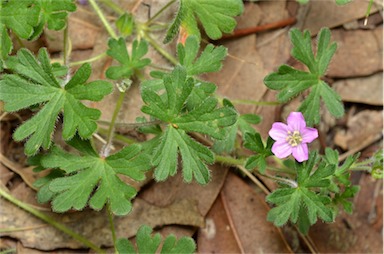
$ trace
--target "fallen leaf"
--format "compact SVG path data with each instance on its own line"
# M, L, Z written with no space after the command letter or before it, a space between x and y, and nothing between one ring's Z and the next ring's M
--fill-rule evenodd
M350 21L364 17L369 3L364 1L351 1L350 3L343 5L337 5L334 0L324 0L320 1L309 1L308 5L303 5L302 8L308 8L308 12L303 21L301 21L303 25L302 29L308 29L314 36L322 27L326 27L333 28L339 26ZM378 8L377 5L374 4L371 9L371 13L377 12Z
M382 135L383 123L383 111L368 110L364 110L349 118L347 124L347 130L338 130L335 135L334 139L334 143L339 146L346 150L351 150L357 147L368 140L376 140L376 136Z
M222 200L222 195L219 195L216 200L206 217L205 222L205 228L200 228L197 234L197 251L200 253L240 253L241 251L227 216Z
M10 203L1 199L0 224L2 229L11 229L7 232L0 232L0 236L6 236L19 239L22 243L24 247L33 248L41 250L51 250L59 248L69 248L73 249L84 248L84 246L69 236L43 222L29 213ZM204 221L197 209L196 202L189 200L180 200L165 207L157 207L148 203L142 199L136 198L133 204L133 212L127 216L114 218L116 234L123 237L131 237L135 235L138 229L142 224L146 224L152 227L158 227L170 224L191 225L195 227L203 226ZM112 246L112 237L109 225L108 217L104 209L99 212L87 209L83 211L61 214L57 214L49 212L45 213L55 220L66 225L74 231L82 235L92 242L100 246Z
M365 76L373 74L383 69L383 40L382 27L378 27L373 30L358 30L346 31L342 29L338 29L332 30L332 40L338 42L338 48L330 64L327 74L327 76L340 78L361 76Z
M258 193L254 190L237 176L233 174L229 174L221 192L224 208L230 221L232 221L232 229L238 237L238 241L241 245L240 249L245 253L292 253L292 251L286 242L282 234L280 229L275 227L272 223L267 222L266 218L269 208L264 199L266 197L262 194ZM216 245L221 245L218 241Z
M96 19L96 14L91 11L84 11L84 7L70 14L68 18L68 35L71 41L71 50L81 50L93 48L97 38L99 36L100 32L103 27L101 23L97 17ZM63 50L63 32L45 29L44 34L46 41L48 50L51 52L58 52Z
M370 105L383 106L383 73L378 73L373 75L366 77L346 79L339 80L333 83L333 87L335 90L341 97L343 101L350 102L362 103Z

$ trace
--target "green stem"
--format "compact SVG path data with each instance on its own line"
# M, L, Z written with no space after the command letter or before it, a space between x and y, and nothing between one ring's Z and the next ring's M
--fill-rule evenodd
M215 160L216 162L232 166L240 166L244 164L244 160L240 159L238 159L231 157L223 156L219 155L215 155Z
M87 239L71 230L71 229L58 222L52 218L45 214L31 207L27 204L15 198L11 195L1 188L0 189L0 196L1 196L15 205L25 210L30 213L61 231L88 247L99 253L105 253L104 251L94 244Z
M108 32L110 35L112 37L116 39L117 39L117 36L115 32L112 28L104 15L102 11L99 7L95 1L96 0L89 0L89 4L90 3L97 14Z
M133 129L146 126L150 126L160 124L163 122L159 120L155 120L155 121L146 122L138 123L127 123L115 122L115 127L121 127L129 129ZM108 124L108 126L111 122L101 120L97 121L101 124Z
M109 127L107 135L107 142L102 151L102 156L106 157L108 156L110 151L110 147L112 143L114 131L115 123L118 116L120 110L123 104L124 99L125 95L125 92L120 92L119 95L119 97L116 104Z
M168 60L173 64L176 65L178 62L178 60L171 55L166 51L152 38L146 33L143 33L143 38L147 40L151 45L156 50Z
M114 222L113 215L110 205L110 203L108 203L108 216L111 229L113 243L115 247L115 253L118 254L118 251L116 247L116 232Z
M266 106L276 106L281 104L280 102L274 101L257 101L253 100L237 99L230 99L230 101L234 104L249 105ZM222 101L224 99L221 97L217 96L218 99Z
M114 133L114 140L120 141L126 144L133 144L138 142L133 139L128 138L122 135ZM99 134L100 132L101 134L106 136L108 132L108 130L103 128L99 128L98 130Z
M146 25L149 26L160 14L175 2L177 0L172 0L170 1L163 7L152 17L146 22Z
M102 58L107 56L106 52L104 52L98 55L88 59L75 62L70 63L69 66L71 67L84 64L84 63L88 63L96 61L100 59L102 59Z
M123 9L118 5L113 2L114 1L108 0L101 0L102 4L103 3L114 11L118 14L121 15L125 13Z
M256 173L262 176L266 177L275 181L278 182L286 184L292 187L293 188L297 188L298 186L297 182L293 180L285 178L278 177L266 174L263 174L258 172Z
M68 62L67 63L68 59L69 52L68 45L69 38L68 33L68 28L69 26L68 23L63 32L64 41L63 39L63 65L67 66Z
M373 0L370 0L367 10L365 15L364 26L366 26L368 22L368 20L370 13L373 2Z

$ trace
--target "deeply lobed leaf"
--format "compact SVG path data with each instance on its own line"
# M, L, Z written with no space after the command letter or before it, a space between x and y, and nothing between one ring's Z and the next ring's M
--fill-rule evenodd
M178 154L180 153L183 163L183 176L185 181L189 182L194 178L200 183L204 184L208 182L210 177L209 171L205 163L213 163L214 160L212 152L206 147L191 139L187 134L189 132L197 132L206 134L217 139L222 139L226 136L224 128L232 125L236 122L237 114L235 110L229 107L217 108L217 100L211 96L206 94L201 99L200 104L187 106L189 98L194 90L204 89L194 84L195 80L187 76L187 72L185 68L181 66L177 66L172 73L163 75L162 77L165 93L160 94L147 85L142 90L142 97L145 104L142 108L143 112L163 121L168 123L167 127L158 144L153 157L153 163L156 167L155 172L155 177L158 181L162 181L176 173L178 162Z
M197 19L200 21L208 37L212 39L217 39L221 38L223 32L226 33L231 33L237 24L234 17L242 13L243 9L243 3L239 0L180 0L180 4L178 12L175 18L167 32L166 38L164 40L165 44L169 42L174 38L181 27L186 30L188 35L195 35L200 39L200 34L197 23Z
M89 138L97 128L95 121L100 117L100 111L96 109L86 107L80 100L99 101L106 95L113 91L111 84L105 81L97 81L86 83L91 73L91 68L89 64L85 64L79 68L70 81L64 85L65 81L60 79L55 76L46 49L40 49L37 59L27 49L20 49L17 55L18 63L13 67L15 74L6 75L0 82L0 100L5 101L5 110L11 112L41 104L42 108L37 114L17 128L14 134L14 138L19 141L28 138L25 147L25 151L27 155L34 155L41 147L48 149L51 143L51 138L58 115L63 113L63 138L66 140L71 139L77 132L83 138Z
M120 37L118 40L111 38L108 43L109 49L107 50L107 54L117 60L121 65L117 66L112 66L108 68L106 72L106 76L111 79L117 80L118 79L130 78L135 71L143 68L150 63L150 59L146 58L142 58L148 51L148 43L144 40L139 41L135 40L132 45L132 50L131 55L129 55L124 38Z
M161 247L160 248L162 238L160 234L158 233L151 236L152 232L151 228L143 224L139 229L136 236L136 247L128 240L122 238L117 240L116 245L117 250L121 254L125 253L132 254L139 253L139 254L170 253L178 254L179 253L195 253L196 245L193 239L189 237L181 237L178 241L173 234L166 237Z
M340 96L321 79L325 74L331 59L335 52L337 47L336 43L330 43L331 34L329 29L323 28L318 35L317 54L315 55L312 49L312 43L310 33L306 31L302 33L297 29L290 30L290 36L293 47L291 55L308 67L309 72L297 70L289 66L285 65L280 66L277 72L275 72L265 77L264 82L270 89L281 91L277 94L277 99L282 102L286 102L291 99L297 96L306 90L311 89L310 93L300 106L298 110L304 113L308 125L318 124L320 120L320 101L323 100L327 108L332 115L338 118L344 114L344 108Z
M51 197L53 210L57 212L64 212L70 209L81 210L89 203L90 207L96 210L101 210L108 201L110 205L112 212L118 215L124 215L130 212L132 205L130 200L136 195L136 189L121 180L118 176L119 174L127 176L136 181L141 181L145 179L145 171L150 170L150 165L148 156L141 153L141 149L139 145L133 145L126 147L117 153L109 156L105 158L99 157L95 151L90 149L89 141L72 141L72 145L79 147L83 151L80 156L68 153L57 147L53 147L51 151L40 159L41 165L45 168L61 168L67 175L56 178L49 182L49 189L52 193ZM47 199L41 200L39 201L48 201ZM79 136L73 139L78 140ZM44 193L44 189L40 190Z

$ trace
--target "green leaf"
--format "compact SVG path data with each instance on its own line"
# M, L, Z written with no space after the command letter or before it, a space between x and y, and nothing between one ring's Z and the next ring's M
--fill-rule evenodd
M137 254L135 253L143 254L166 253L174 254L183 253L194 253L196 249L196 245L193 239L189 237L181 237L178 241L173 234L166 237L159 252L157 252L161 244L162 239L161 234L157 233L151 236L152 232L151 228L143 224L139 229L136 236L136 248L132 243L126 239L118 239L116 243L116 248L120 254Z
M88 141L76 141L75 143L83 147L87 153L80 153L80 156L68 153L55 146L48 154L43 156L40 161L41 165L45 168L60 168L65 172L65 176L53 179L49 184L49 190L53 192L52 205L53 210L57 212L64 212L71 209L82 210L89 203L90 207L96 210L101 210L107 202L110 204L112 212L117 215L124 215L130 212L132 205L130 201L136 194L136 189L121 180L117 175L124 175L136 181L143 181L145 178L145 171L150 170L149 157L141 153L141 149L139 145L132 145L127 147L116 153L105 158L99 156L95 151L89 152L90 145ZM75 141L81 138L74 137Z
M32 35L34 31L34 27L38 24L39 20L39 7L35 4L35 0L22 0L24 1L16 0L10 0L8 1L1 1L0 16L0 24L2 24L9 29L10 29L18 36L23 39L28 39Z
M184 28L188 35L195 35L200 38L200 32L197 23L197 19L200 21L208 37L212 39L220 39L223 33L231 33L237 24L234 17L242 13L243 9L243 3L239 0L180 0L180 4L178 12L175 18L167 32L166 38L164 39L164 43L170 42L176 35L179 30L180 26Z
M4 24L0 23L0 63L1 63L9 57L7 56L11 53L13 46L12 42L8 34L7 29ZM3 65L2 63L0 67ZM0 69L1 71L1 67Z
M298 224L300 230L303 234L307 233L310 226L316 223L318 217L319 218L327 222L332 222L334 219L334 213L330 198L328 197L326 193L319 190L324 190L331 185L330 177L332 177L335 172L335 167L322 162L319 163L320 159L316 152L312 152L306 162L302 163L295 162L295 167L297 171L297 181L296 186L281 188L276 190L267 196L267 201L276 205L276 207L272 208L268 214L267 219L272 222L277 226L281 226L290 221Z
M148 43L144 40L139 41L135 40L132 45L132 50L131 55L129 55L124 38L119 38L118 40L111 38L108 43L109 49L107 50L107 54L116 60L122 65L116 66L112 66L108 68L106 72L106 76L111 79L117 80L118 79L130 78L134 73L134 72L143 68L151 62L149 58L142 58L148 51Z
M298 110L304 113L308 125L318 124L320 120L320 102L323 101L331 114L337 118L343 116L344 112L343 104L339 95L326 83L321 79L325 74L332 57L336 51L337 45L330 42L331 34L329 29L323 27L318 35L317 51L315 55L312 49L312 41L309 31L301 32L297 29L290 30L290 36L293 47L291 53L293 57L307 66L309 72L297 70L289 66L285 65L280 66L277 72L275 72L265 77L264 82L269 89L280 90L276 98L281 102L286 102L304 92L305 90L310 89L310 93L300 106Z
M259 133L255 132L256 133L245 133L244 140L244 147L245 147L257 153L255 154L257 155L250 156L247 160L245 164L245 168L251 170L257 167L260 172L264 173L266 168L267 163L266 162L266 158L272 155L273 154L271 150L273 144L273 140L269 137L265 145L264 144Z
M123 13L116 21L116 26L122 36L126 37L132 34L134 26L134 20L131 14L127 13Z
M197 57L198 52L200 47L198 38L195 36L189 36L186 40L185 45L179 43L177 47L177 51L180 64L186 68L187 74L191 76L206 73L219 71L222 67L222 62L227 54L227 49L223 46L214 47L214 45L210 44L207 45L198 58Z
M76 5L73 0L36 0L37 7L38 5L40 9L40 13L39 24L35 28L34 34L33 34L32 38L37 38L42 32L46 23L48 28L48 29L57 31L62 29L66 27L67 21L68 12L74 12L76 9Z
M165 93L156 92L149 87L143 87L142 92L142 98L145 104L142 108L143 112L168 124L167 128L162 136L154 154L153 163L157 168L155 170L155 178L159 181L165 180L167 177L175 174L177 169L177 160L179 152L183 162L183 174L185 181L189 182L194 178L200 183L207 183L209 179L209 171L205 163L214 163L213 154L209 149L190 138L187 134L189 132L197 132L208 135L217 139L224 139L226 133L224 128L232 125L236 122L237 114L235 110L229 107L217 108L217 100L212 96L206 95L200 104L194 105L187 109L188 100L194 88L198 90L203 88L194 84L195 80L187 77L186 69L181 66L177 66L172 73L163 76L163 82L165 89Z
M19 62L15 66L15 70L16 74L5 75L0 82L0 100L5 101L5 110L11 112L41 104L42 106L39 112L30 119L17 128L14 134L14 139L20 141L24 139L28 139L25 145L25 151L27 155L33 155L42 147L47 150L50 147L52 134L59 114L63 113L63 138L66 140L71 139L78 132L82 138L88 138L96 131L97 125L95 121L100 118L100 111L96 109L86 107L80 100L99 101L106 95L112 92L112 87L110 83L103 81L95 81L86 83L91 73L91 68L89 64L83 64L66 85L64 80L59 79L54 75L46 49L40 49L37 59L33 56L31 52L25 49L21 49L17 54Z

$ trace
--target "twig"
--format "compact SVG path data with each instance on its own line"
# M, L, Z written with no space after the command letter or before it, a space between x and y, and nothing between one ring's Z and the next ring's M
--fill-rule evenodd
M296 22L296 18L294 17L290 17L279 21L270 23L263 25L248 28L240 29L236 29L232 34L224 35L220 38L223 39L232 39L241 37L259 32L261 32L278 28L281 28L287 26L292 25Z

